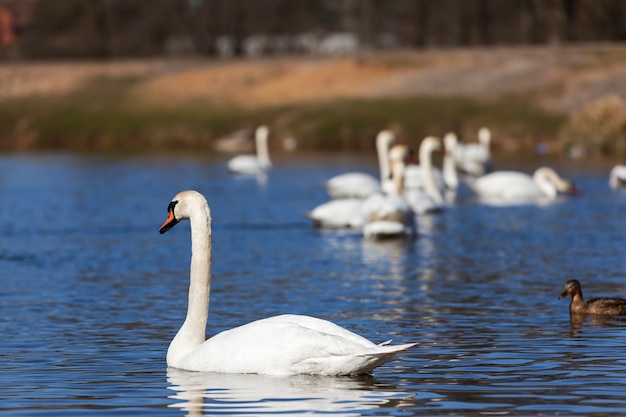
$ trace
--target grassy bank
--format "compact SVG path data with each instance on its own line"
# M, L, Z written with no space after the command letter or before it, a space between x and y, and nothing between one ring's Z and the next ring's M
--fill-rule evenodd
M2 150L43 149L93 151L157 151L176 148L210 150L217 138L244 127L253 127L261 123L272 125L274 138L290 136L297 138L301 150L358 150L371 149L373 135L382 128L394 128L410 142L429 134L441 134L452 129L473 140L477 129L483 125L489 125L500 139L499 143L504 148L530 149L535 142L554 140L565 117L537 110L528 102L518 97L504 97L487 101L463 97L421 97L385 99L338 99L327 102L247 109L231 104L221 104L204 100L186 101L173 106L166 103L148 103L135 100L128 94L134 80L99 79L71 94L13 99L0 102L0 133L4 139L1 144Z

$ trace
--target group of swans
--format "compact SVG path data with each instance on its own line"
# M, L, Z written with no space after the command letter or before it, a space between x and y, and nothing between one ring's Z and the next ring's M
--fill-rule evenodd
M286 375L304 374L325 375L352 375L369 373L376 367L390 360L396 355L411 348L416 344L391 345L387 342L376 344L346 329L326 320L308 316L288 314L258 320L220 333L206 340L205 336L208 314L211 281L212 245L212 221L210 208L204 196L195 190L179 192L168 205L168 217L159 230L162 235L182 220L189 220L191 228L191 260L187 315L181 327L169 345L166 358L169 367L192 371L251 374Z
M324 375L352 375L369 373L375 368L416 345L415 343L391 345L387 342L376 344L355 333L326 320L302 315L286 314L258 320L220 333L208 339L205 335L207 323L212 273L212 220L210 208L204 196L196 191L190 190L178 193L168 205L168 217L159 230L162 235L183 220L189 220L191 229L191 257L187 313L184 322L169 345L166 358L169 367L183 370L243 374L292 375L301 374ZM334 201L350 200L359 211L364 234L369 236L404 235L414 233L415 203L411 204L411 192L406 192L408 164L412 151L405 145L393 145L394 135L385 131L378 135L381 178L366 199L358 199L355 193L343 194L349 197ZM509 171L495 172L478 177L469 184L477 194L507 199L534 198L540 195L555 197L559 192L574 192L574 185L561 178L551 169L545 167L537 170L533 176ZM431 158L432 152L442 149L440 141L433 137L426 137L420 145L420 171L422 186L412 184L414 196L422 192L442 205L442 187L454 188L458 185L456 161L446 163L445 158L441 184L437 184ZM239 172L256 173L271 166L267 149L268 128L262 127L257 130L257 157L250 158L238 157L229 162L229 169ZM453 155L457 144L455 135L446 135L446 155Z
M483 126L478 133L479 143L457 145L454 151L454 158L457 169L464 174L465 183L483 202L499 205L512 205L551 201L562 195L576 195L579 191L574 184L558 175L556 171L549 167L540 167L531 175L522 172L512 171L491 171L492 161L490 151L491 132Z
M425 137L420 146L420 166L411 164L411 150L404 145L396 144L395 134L384 129L376 136L376 145L380 175L380 180L375 179L367 174L357 173L342 174L330 179L326 184L331 200L318 206L307 214L318 228L343 228L362 229L365 237L379 238L414 235L414 215L427 213L441 209L444 203L440 188L445 186L442 180L437 185L437 179L442 177L441 171L434 168L431 159L432 153L442 149L440 141L434 137ZM369 184L367 188L359 188L364 184Z

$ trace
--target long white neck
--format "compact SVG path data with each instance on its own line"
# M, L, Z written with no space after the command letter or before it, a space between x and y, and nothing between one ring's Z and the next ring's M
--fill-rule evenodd
M406 165L403 161L394 161L391 165L393 186L390 190L394 194L401 197L404 193L404 181Z
M205 204L194 209L193 215L190 216L191 232L191 250L190 283L189 287L187 316L183 324L170 344L167 354L167 362L169 366L176 366L184 357L188 353L204 342L206 338L206 327L208 315L211 278L211 260L212 240L211 215L209 207Z
M422 173L424 180L424 190L428 196L430 196L436 203L440 204L444 203L443 197L436 184L432 165L431 154L434 149L433 141L437 140L433 138L428 137L423 140L422 144L420 147L419 156Z
M390 169L389 156L389 148L391 140L391 136L382 133L377 137L376 144L377 152L379 168L381 184L389 179L391 173Z
M271 167L272 165L269 155L268 142L268 133L266 129L260 128L258 129L255 135L255 141L257 157L260 165L264 168Z
M376 145L380 175L381 188L384 193L394 193L394 182L392 179L392 168L390 162L390 147L395 138L391 132L387 131L382 131L377 136L376 141Z
M546 167L538 168L533 175L533 179L538 188L547 196L551 198L555 198L558 194L558 189L561 184L560 184L563 180L559 177L557 173L550 168Z
M491 136L490 130L484 127L479 130L478 136L479 138L479 143L488 151L490 150L490 146Z
M447 187L451 189L457 189L459 184L458 175L454 158L454 154L457 144L457 137L453 134L447 134L444 139L445 152L443 158L443 175L444 181Z

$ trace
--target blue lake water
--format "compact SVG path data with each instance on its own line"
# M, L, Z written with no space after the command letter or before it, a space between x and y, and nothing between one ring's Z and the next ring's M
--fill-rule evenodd
M493 207L481 204L465 192L444 214L420 217L415 241L365 242L359 233L315 230L302 213L327 200L321 182L335 174L355 170L377 173L372 159L318 156L279 160L266 181L228 175L224 160L198 156L107 157L60 154L1 155L0 160L0 375L0 414L9 416L158 415L304 415L311 414L407 416L418 415L587 415L622 416L626 410L626 318L570 320L567 300L556 300L568 278L580 279L586 296L626 296L626 192L613 192L606 183L610 164L583 164L571 161L548 161L564 175L574 180L583 192L578 197L543 206ZM307 314L329 319L378 343L392 338L395 343L419 342L418 346L366 377L338 378L302 376L285 378L194 373L166 369L164 353L185 316L190 246L188 224L184 223L162 237L158 232L171 197L185 188L203 192L212 208L214 224L213 279L208 335L263 317L283 313ZM547 161L506 162L495 160L496 167L530 170Z

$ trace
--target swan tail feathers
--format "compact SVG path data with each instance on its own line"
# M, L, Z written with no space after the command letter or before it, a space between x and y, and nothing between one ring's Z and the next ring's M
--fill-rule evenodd
M416 343L409 343L411 344L395 345L378 345L377 351L364 353L357 355L365 359L361 368L352 373L354 374L364 374L371 373L373 369L393 359L398 354L404 352L418 344Z

